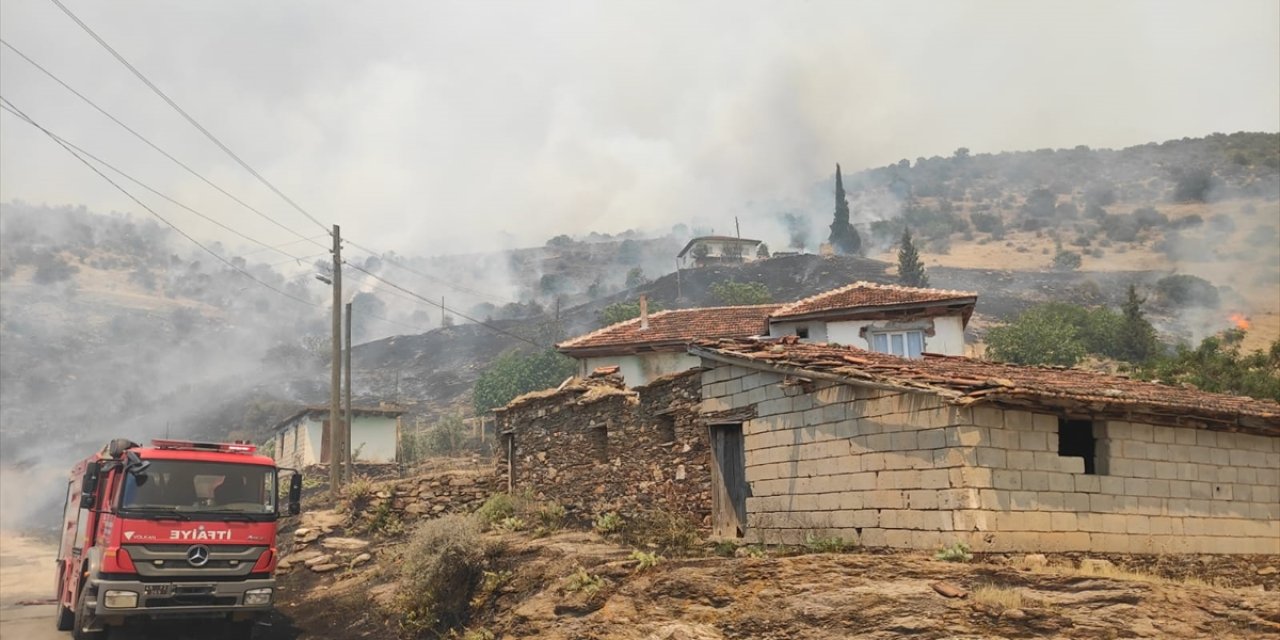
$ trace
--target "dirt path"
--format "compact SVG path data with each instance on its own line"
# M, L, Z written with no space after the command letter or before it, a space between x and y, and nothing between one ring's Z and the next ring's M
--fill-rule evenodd
M71 635L56 631L54 627L55 607L51 604L32 605L28 603L50 600L54 589L52 584L56 551L52 545L6 533L0 533L0 638L34 640L64 640Z

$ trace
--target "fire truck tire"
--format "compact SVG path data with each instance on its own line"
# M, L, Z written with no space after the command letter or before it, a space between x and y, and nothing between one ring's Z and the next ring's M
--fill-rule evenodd
M87 609L87 588L82 588L78 597L73 621L72 636L73 640L102 640L105 634L99 631L84 631L84 627L88 624L92 615Z
M70 609L58 603L58 610L56 622L56 628L60 631L69 631L74 628L75 618L74 612Z

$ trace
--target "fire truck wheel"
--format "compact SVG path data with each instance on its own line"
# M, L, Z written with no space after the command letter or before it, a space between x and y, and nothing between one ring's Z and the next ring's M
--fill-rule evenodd
M100 631L84 631L84 627L91 621L92 613L87 610L87 604L88 588L81 588L78 598L73 621L72 636L74 640L102 640L104 634Z
M71 631L74 627L75 619L75 615L73 611L59 603L56 624L57 631Z

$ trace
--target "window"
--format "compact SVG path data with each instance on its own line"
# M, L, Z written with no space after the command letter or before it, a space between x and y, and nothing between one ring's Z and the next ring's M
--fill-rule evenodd
M795 334L797 338L804 339L808 339L810 334L809 333L809 327L805 326L801 327L795 327Z
M1093 423L1088 420L1071 420L1059 417L1058 422L1058 455L1066 457L1082 457L1084 461L1084 473L1092 475L1097 473L1095 450L1096 441L1093 434Z
M913 359L922 357L924 341L923 331L918 330L902 331L878 332L872 334L872 350L877 352L890 354Z

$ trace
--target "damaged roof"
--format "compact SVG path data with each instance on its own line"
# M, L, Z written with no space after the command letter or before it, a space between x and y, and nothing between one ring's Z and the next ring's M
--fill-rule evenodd
M1243 429L1280 436L1280 402L1206 392L1191 387L1170 385L1078 369L1004 364L954 356L927 354L921 359L906 359L850 347L800 343L793 336L777 340L708 340L696 342L689 352L713 360L765 368L804 377L811 377L900 389L933 392L960 406L981 402L1059 409L1070 413L1126 419L1134 416L1161 424L1211 426L1216 428Z
M692 238L677 255L678 258L683 257L698 243L710 241L713 242L725 242L746 245L758 245L762 243L762 240L749 239L727 236L712 235Z
M942 305L967 305L968 311L964 314L967 320L977 299L977 293L960 291L909 287L865 282L856 282L851 284L790 303L777 310L773 315L773 320L786 320L847 311L855 313L901 306Z
M769 315L783 305L777 304L698 308L659 311L648 316L648 328L642 328L640 318L618 323L560 343L556 346L561 352L572 355L588 355L592 352L615 353L625 349L642 351L665 350L683 351L684 347L695 340L726 337L731 338L748 337L767 334Z

